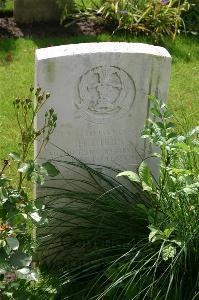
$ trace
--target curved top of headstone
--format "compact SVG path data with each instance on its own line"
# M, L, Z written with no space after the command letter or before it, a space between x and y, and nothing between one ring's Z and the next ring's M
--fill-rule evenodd
M85 43L65 45L45 48L39 49L36 50L36 56L37 60L43 60L58 57L89 54L100 53L123 53L142 54L146 54L151 55L168 58L171 58L170 54L165 48L158 46L151 45L142 43L138 43L116 42L102 42L98 43Z

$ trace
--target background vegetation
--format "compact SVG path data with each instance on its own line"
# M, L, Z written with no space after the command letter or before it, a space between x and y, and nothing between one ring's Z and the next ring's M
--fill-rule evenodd
M198 0L189 0L191 6L190 7L189 11L188 11L183 14L183 18L185 23L186 30L190 32L193 32L194 34L199 33L199 4Z

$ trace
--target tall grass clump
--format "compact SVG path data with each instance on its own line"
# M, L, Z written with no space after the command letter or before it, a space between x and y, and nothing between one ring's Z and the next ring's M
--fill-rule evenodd
M158 149L154 155L159 163L159 175L155 178L147 164L147 159L140 164L137 172L127 171L120 172L100 166L89 166L68 156L65 160L56 160L56 164L80 174L80 179L63 179L63 184L61 188L57 187L56 180L53 188L49 186L47 209L51 220L45 236L43 231L40 241L42 241L41 249L45 249L47 263L45 267L48 273L56 274L58 279L54 287L56 291L55 299L113 299L130 300L134 299L161 300L196 300L199 296L199 222L199 199L198 195L199 185L199 143L198 139L199 127L184 133L178 133L172 121L173 117L165 105L152 98L151 118L147 122L142 137ZM122 182L123 176L128 182ZM99 167L105 171L100 172Z

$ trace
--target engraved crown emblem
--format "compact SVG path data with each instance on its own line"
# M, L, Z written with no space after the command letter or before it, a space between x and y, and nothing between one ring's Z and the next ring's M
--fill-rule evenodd
M130 108L134 100L135 94L135 87L134 83L132 79L126 72L121 69L117 67L109 66L100 66L90 70L81 76L79 83L79 100L75 104L78 109L85 113L101 117L107 117L111 115ZM131 99L128 97L131 96Z

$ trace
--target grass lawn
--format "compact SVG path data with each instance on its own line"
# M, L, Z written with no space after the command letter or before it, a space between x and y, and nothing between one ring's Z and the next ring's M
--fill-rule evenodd
M112 37L108 35L101 35L96 37L56 38L37 38L33 37L28 39L9 39L0 41L0 137L0 155L1 159L6 158L8 153L17 149L18 131L13 113L12 102L14 98L27 96L29 92L29 88L34 82L34 57L35 49L45 47L51 44L58 45L71 43L88 42L113 41L120 40L118 41L146 42L146 40L126 37ZM197 124L198 119L199 103L199 38L178 37L175 43L170 42L166 42L165 46L170 52L173 58L173 62L169 94L169 106L173 108L180 123L184 123L186 114L189 126L193 126Z

